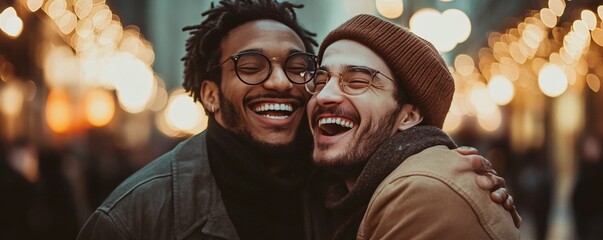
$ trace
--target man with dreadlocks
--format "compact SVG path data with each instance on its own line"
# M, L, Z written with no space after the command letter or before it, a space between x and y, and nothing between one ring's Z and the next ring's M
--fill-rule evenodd
M311 167L312 138L306 122L305 106L309 97L303 85L311 80L318 64L312 48L317 45L312 34L298 24L294 10L303 6L271 0L240 0L236 1L224 1L202 14L206 18L201 24L183 28L191 34L186 44L184 87L196 100L202 103L209 117L207 130L182 142L171 151L145 166L122 183L90 217L78 235L78 239L319 239L330 239L329 222L322 214L322 202L311 201L310 187L305 186ZM501 203L508 198L502 178L484 171L484 176L492 184L482 187L502 196L497 202ZM475 172L485 168L481 156L471 155L466 158L467 162L478 162Z
M202 14L206 18L201 24L184 28L192 34L186 44L184 86L196 101L201 101L210 119L207 130L181 143L171 151L142 168L122 183L90 217L80 232L78 239L292 239L320 238L312 232L305 232L302 190L310 170L312 141L306 124L305 107L309 95L304 91L305 73L312 72L317 65L316 57L310 53L317 44L313 35L298 24L294 10L302 6L284 2L280 3L273 0L236 1L224 1Z

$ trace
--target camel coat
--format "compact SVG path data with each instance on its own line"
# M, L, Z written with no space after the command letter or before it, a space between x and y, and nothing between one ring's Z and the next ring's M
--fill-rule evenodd
M453 160L462 156L444 146L434 146L408 158L384 180L373 194L358 231L357 239L499 239L504 240L519 239L519 230L515 227L510 213L499 204L492 202L489 198L491 192L480 189L476 184L476 173L468 171L459 171L467 161Z

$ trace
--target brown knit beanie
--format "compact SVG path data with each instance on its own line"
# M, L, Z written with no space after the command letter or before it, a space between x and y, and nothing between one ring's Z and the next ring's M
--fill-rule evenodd
M325 50L329 45L339 40L346 39L356 41L366 46L382 57L395 75L398 85L409 96L410 102L418 107L423 115L423 125L431 125L441 128L451 104L455 87L453 79L444 61L432 44L401 27L371 15L360 14L347 21L327 35L319 48L318 57L321 62Z

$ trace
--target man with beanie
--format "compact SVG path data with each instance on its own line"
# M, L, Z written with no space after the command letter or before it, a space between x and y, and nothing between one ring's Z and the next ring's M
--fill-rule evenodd
M313 95L308 104L308 118L314 137L313 159L315 164L337 178L330 182L325 195L325 204L335 215L335 239L519 239L519 232L513 223L513 219L505 209L489 200L489 193L475 185L475 172L462 170L461 155L454 151L456 144L441 129L452 100L454 89L454 81L444 61L431 44L403 28L370 15L357 15L328 34L320 47L318 55L321 66L316 72L314 78L306 84L306 89Z

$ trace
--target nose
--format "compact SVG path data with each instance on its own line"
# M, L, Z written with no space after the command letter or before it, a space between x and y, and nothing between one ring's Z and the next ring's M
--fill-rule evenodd
M338 86L339 82L336 76L332 76L330 80L329 80L321 91L315 94L317 104L323 107L326 107L340 104L344 99L343 93L340 87Z
M289 91L293 88L293 84L290 82L285 73L283 67L278 64L274 64L272 73L270 75L268 79L262 84L264 88L274 90L280 92L285 92Z

